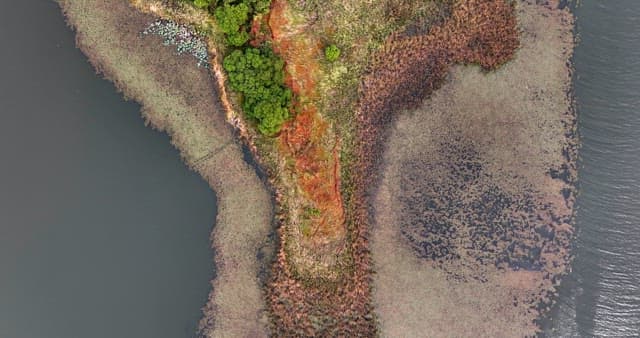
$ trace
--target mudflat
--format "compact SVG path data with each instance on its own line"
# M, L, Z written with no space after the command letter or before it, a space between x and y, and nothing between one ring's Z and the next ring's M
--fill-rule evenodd
M218 215L211 239L215 252L216 274L201 323L201 333L205 336L266 336L268 320L265 313L264 296L260 287L259 271L264 262L259 263L260 252L265 249L272 222L272 207L270 194L255 172L243 159L242 150L225 118L215 83L210 70L196 67L195 59L177 55L173 47L164 47L159 37L141 36L141 32L155 19L130 7L127 0L102 1L98 0L59 0L70 25L77 31L77 44L101 74L116 84L126 97L138 101L142 106L142 113L146 121L153 127L168 133L188 166L202 175L216 193L218 200Z
M575 117L570 94L571 72L569 60L573 51L572 18L568 11L537 4L533 1L518 1L516 9L520 35L520 46L513 60L492 72L486 72L475 66L455 66L441 87L417 109L403 112L393 126L382 163L382 183L374 196L375 220L372 230L371 249L374 263L373 298L382 336L419 336L442 337L478 336L489 337L534 335L539 329L536 322L552 301L555 290L571 259L569 251L572 237L576 150Z

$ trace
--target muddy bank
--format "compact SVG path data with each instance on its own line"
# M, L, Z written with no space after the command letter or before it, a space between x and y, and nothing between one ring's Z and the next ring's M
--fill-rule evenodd
M551 301L561 276L568 268L572 235L576 151L575 116L568 94L570 87L569 59L573 48L572 19L569 13L530 1L519 1L516 8L520 45L514 59L493 72L487 73L476 66L456 66L444 81L443 86L418 108L402 114L394 124L384 155L381 184L375 195L375 217L371 247L376 273L374 277L374 300L383 336L530 336L538 330L536 320Z
M173 47L163 47L160 38L149 36L142 38L140 34L154 18L140 13L129 7L127 0L105 2L96 0L61 0L60 4L66 14L69 23L77 32L77 43L101 74L115 83L126 96L141 103L146 121L153 127L167 132L188 166L200 173L215 191L218 199L218 215L211 239L215 253L216 277L212 282L212 289L201 323L201 335L211 337L224 335L241 336L266 336L267 318L264 312L264 297L260 288L258 258L267 243L272 217L272 208L269 193L254 171L243 159L242 148L235 140L231 129L226 122L213 78L208 70L195 67L194 60L187 56L177 56Z

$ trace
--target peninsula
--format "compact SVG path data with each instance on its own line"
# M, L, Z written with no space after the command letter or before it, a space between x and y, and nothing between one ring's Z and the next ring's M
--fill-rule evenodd
M571 261L576 172L577 142L571 92L572 14L557 1L511 0L354 0L57 0L76 34L78 45L101 75L114 82L126 97L139 102L148 125L168 133L187 166L201 174L217 194L219 210L211 241L217 271L198 331L202 337L319 336L534 336ZM257 171L245 160L249 156L261 169Z

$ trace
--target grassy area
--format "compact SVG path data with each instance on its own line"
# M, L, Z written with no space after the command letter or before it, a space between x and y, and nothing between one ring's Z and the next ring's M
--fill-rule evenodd
M261 263L257 257L258 249L264 246L271 228L272 210L269 194L253 170L243 160L242 150L226 120L223 105L219 98L220 93L208 69L196 67L195 59L187 55L176 55L175 47L163 47L160 37L149 35L142 37L140 33L157 18L139 12L130 7L127 0L60 0L60 4L66 14L69 23L77 32L78 45L102 75L114 82L124 95L139 102L146 120L153 127L167 132L188 165L202 175L215 191L218 199L218 214L212 237L217 273L201 324L203 335L210 337L225 336L265 336L268 319L264 315L265 304L258 277ZM188 20L198 19L200 29L214 32L208 16L201 16L200 12L192 11Z

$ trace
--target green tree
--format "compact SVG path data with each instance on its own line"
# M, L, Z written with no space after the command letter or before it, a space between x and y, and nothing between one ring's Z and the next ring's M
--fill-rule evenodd
M250 8L250 12L254 14L263 13L268 11L272 0L224 0L218 2L222 5L226 5L228 4L233 5L241 3L246 5Z
M264 13L268 11L271 3L271 0L249 0L248 2L250 3L255 13Z
M339 57L341 52L339 48L336 45L332 44L325 48L325 57L327 61L332 62L336 61Z
M238 47L244 45L249 39L249 34L244 30L240 30L247 24L249 17L249 8L247 4L243 3L236 4L238 5L225 4L215 9L215 16L218 26L227 36L227 41L230 45Z

